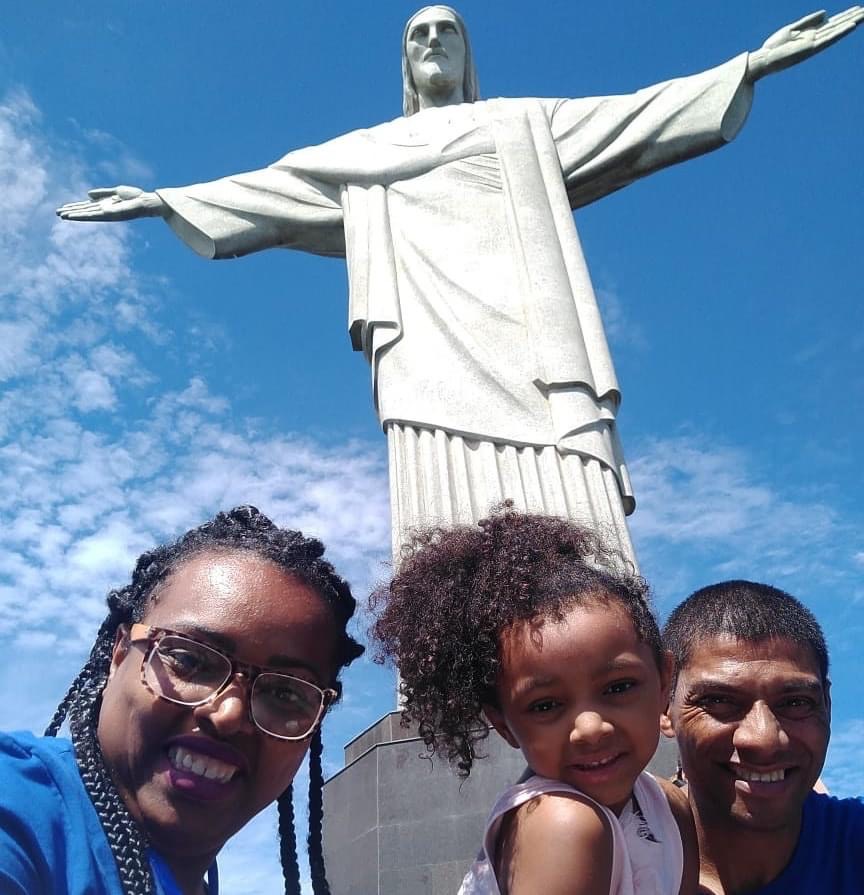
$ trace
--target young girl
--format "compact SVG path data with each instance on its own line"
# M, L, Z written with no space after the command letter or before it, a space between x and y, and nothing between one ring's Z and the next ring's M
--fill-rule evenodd
M511 746L521 749L529 768L522 782L506 789L491 812L480 854L463 882L460 895L596 895L641 893L676 895L696 892L698 869L695 835L685 796L676 788L643 772L658 744L660 714L664 710L671 666L662 648L644 580L622 569L625 563L590 532L566 520L518 513L506 508L476 525L418 533L404 550L397 575L372 596L373 607L383 608L373 630L381 657L393 659L399 667L405 716L416 724L429 750L446 757L467 777L490 722Z

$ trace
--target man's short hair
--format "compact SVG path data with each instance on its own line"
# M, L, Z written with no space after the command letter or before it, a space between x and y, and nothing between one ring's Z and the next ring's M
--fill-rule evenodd
M693 593L673 611L665 625L662 633L664 648L671 652L675 661L675 682L679 672L687 666L693 651L701 642L726 635L745 642L758 643L775 639L785 639L810 648L817 661L823 686L828 682L829 656L823 632L812 612L790 594L769 585L742 580L732 580L707 586Z

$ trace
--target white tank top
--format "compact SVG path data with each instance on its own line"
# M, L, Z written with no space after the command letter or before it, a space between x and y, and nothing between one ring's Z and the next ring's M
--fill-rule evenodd
M642 772L634 785L633 796L619 817L606 807L598 804L568 784L538 776L510 787L499 797L488 819L482 849L460 887L459 895L501 895L494 872L494 861L496 844L503 815L544 793L575 793L598 807L608 819L613 838L613 864L609 895L679 895L683 869L683 850L678 826L672 814L666 796L657 782L650 774Z

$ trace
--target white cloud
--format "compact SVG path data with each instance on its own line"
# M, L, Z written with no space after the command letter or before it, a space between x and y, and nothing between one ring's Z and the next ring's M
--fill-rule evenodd
M615 288L596 288L596 294L608 340L618 349L630 351L634 349L645 349L648 344L643 328L631 318L616 289Z
M116 395L110 382L106 376L93 370L81 370L70 379L70 385L73 393L72 402L81 412L88 412L96 410L112 410L117 404Z
M809 495L779 490L757 468L752 458L741 449L685 436L648 442L630 465L638 506L632 521L632 530L640 548L640 555L663 551L667 556L683 548L709 562L716 574L739 578L745 569L759 572L763 579L801 574L808 569L830 573L844 527L835 510Z
M207 339L179 355L180 379L167 380L163 367L150 371L141 358L175 340L172 318L157 296L171 284L143 278L135 269L129 228L67 224L54 218L54 205L83 194L85 179L82 159L53 149L32 99L20 89L0 98L0 189L4 196L4 214L0 219L0 469L0 645L6 665L17 673L0 678L4 728L43 729L85 657L104 612L108 588L126 583L137 555L234 504L255 503L278 523L322 537L337 568L350 579L360 600L389 548L386 454L383 444L344 443L324 446L257 421L238 419L228 398L213 392L194 363L214 354ZM259 895L282 891L272 811L253 824L226 850L222 870L224 886ZM392 703L390 675L363 662L347 673L346 690L366 675L383 683L361 701L338 706L326 724L334 746L356 733L358 710L365 725L378 700L383 713ZM150 178L147 168L128 155L115 166L90 162L86 168L114 179ZM81 134L90 151L116 153L119 145L108 136ZM202 316L196 323L201 331L219 331ZM303 796L298 809L302 853ZM328 763L339 760L339 751L330 747Z

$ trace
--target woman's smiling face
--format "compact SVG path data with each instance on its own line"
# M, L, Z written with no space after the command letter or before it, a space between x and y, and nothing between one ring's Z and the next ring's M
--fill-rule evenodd
M156 697L142 682L141 671L147 644L118 637L99 717L98 738L112 778L128 809L161 853L210 860L230 836L289 787L308 749L309 741L293 742L277 739L259 730L250 720L248 681L235 678L214 700L192 708ZM328 604L313 588L251 551L203 552L184 562L154 593L142 622L186 634L248 663L303 678L323 689L333 684L337 629Z
M535 774L566 782L617 813L630 797L635 779L651 759L658 744L660 715L664 708L669 676L667 668L659 669L652 649L638 638L628 612L617 600L591 599L565 610L561 621L548 617L515 624L503 633L500 646L501 666L497 689L499 706L485 708L489 719L511 745L520 748Z

